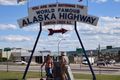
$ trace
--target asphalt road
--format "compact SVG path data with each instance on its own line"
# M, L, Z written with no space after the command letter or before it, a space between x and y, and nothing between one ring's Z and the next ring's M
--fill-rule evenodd
M120 66L116 66L110 65L109 66L101 67L93 66L93 71L94 69L95 74L103 74L116 75L120 75ZM72 64L70 65L73 73L78 73L91 74L91 72L88 66L86 65L74 64ZM8 65L8 71L25 71L26 66L20 65ZM33 71L40 72L40 65L35 65L37 66L31 66L29 67L29 71ZM0 71L7 71L7 65L0 65Z

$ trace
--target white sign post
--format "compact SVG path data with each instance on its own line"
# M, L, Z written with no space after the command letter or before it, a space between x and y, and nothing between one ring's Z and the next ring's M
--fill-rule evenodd
M42 16L44 17L40 16L36 17L37 16L30 17L26 17L18 20L18 23L21 28L35 23L42 22L43 24L43 25L58 24L73 24L74 21L76 21L89 24L96 26L99 19L99 18L94 16L88 15L75 14L69 13L64 13L66 14L62 13L61 13L57 16L55 16L54 12L52 15L50 14ZM58 19L56 18L59 17Z

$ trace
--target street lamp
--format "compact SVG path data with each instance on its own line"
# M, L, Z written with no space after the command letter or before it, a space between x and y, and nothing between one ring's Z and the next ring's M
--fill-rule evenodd
M60 55L59 52L59 46L61 41L66 39L64 39L64 38L60 40L59 39L58 46L58 55Z
M8 61L9 57L8 56L8 52L12 50L8 47L3 49L5 50L3 51L7 51L6 52L7 57L6 55L7 59L7 73L8 71Z

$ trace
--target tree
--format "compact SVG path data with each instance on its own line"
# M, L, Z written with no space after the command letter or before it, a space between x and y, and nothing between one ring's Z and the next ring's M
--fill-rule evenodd
M10 59L11 61L15 61L15 56L12 54L11 53Z
M118 62L120 62L120 49L118 52Z

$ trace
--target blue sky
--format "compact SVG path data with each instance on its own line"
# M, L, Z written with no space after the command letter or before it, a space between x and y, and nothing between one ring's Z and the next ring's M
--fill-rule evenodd
M119 34L120 36L120 18L114 18L116 17L120 17L120 9L119 11L120 5L120 0L89 0L88 3L88 14L92 15L97 16L99 17L99 21L97 26L93 26L81 23L78 23L78 27L79 33L83 42L85 49L96 49L98 46L99 43L102 46L100 47L105 47L107 45L111 45L115 47L120 47L120 39ZM33 46L38 32L39 28L38 24L33 25L20 29L17 23L17 20L24 17L28 15L27 10L27 5L25 2L23 5L19 4L18 5L16 0L0 0L0 43L0 48L9 47L19 47L27 49L32 49ZM74 31L74 26L56 25L55 26L51 26L43 27L43 30L40 39L38 43L37 49L40 50L46 49L47 50L57 51L59 41L64 38L66 40L62 40L60 44L60 50L74 50L78 47L82 47L79 44L77 37ZM48 31L46 30L50 27L57 29L62 27L70 31L66 32L68 33L62 34L55 34L52 36L48 36ZM34 5L32 3L34 2L36 6L36 3L41 3L37 5L43 4L54 3L57 1L55 0L35 0L37 1L32 0L29 2L29 6L30 6ZM58 2L65 3L83 4L86 5L86 0L82 0L84 1L80 3L76 0L58 0Z

